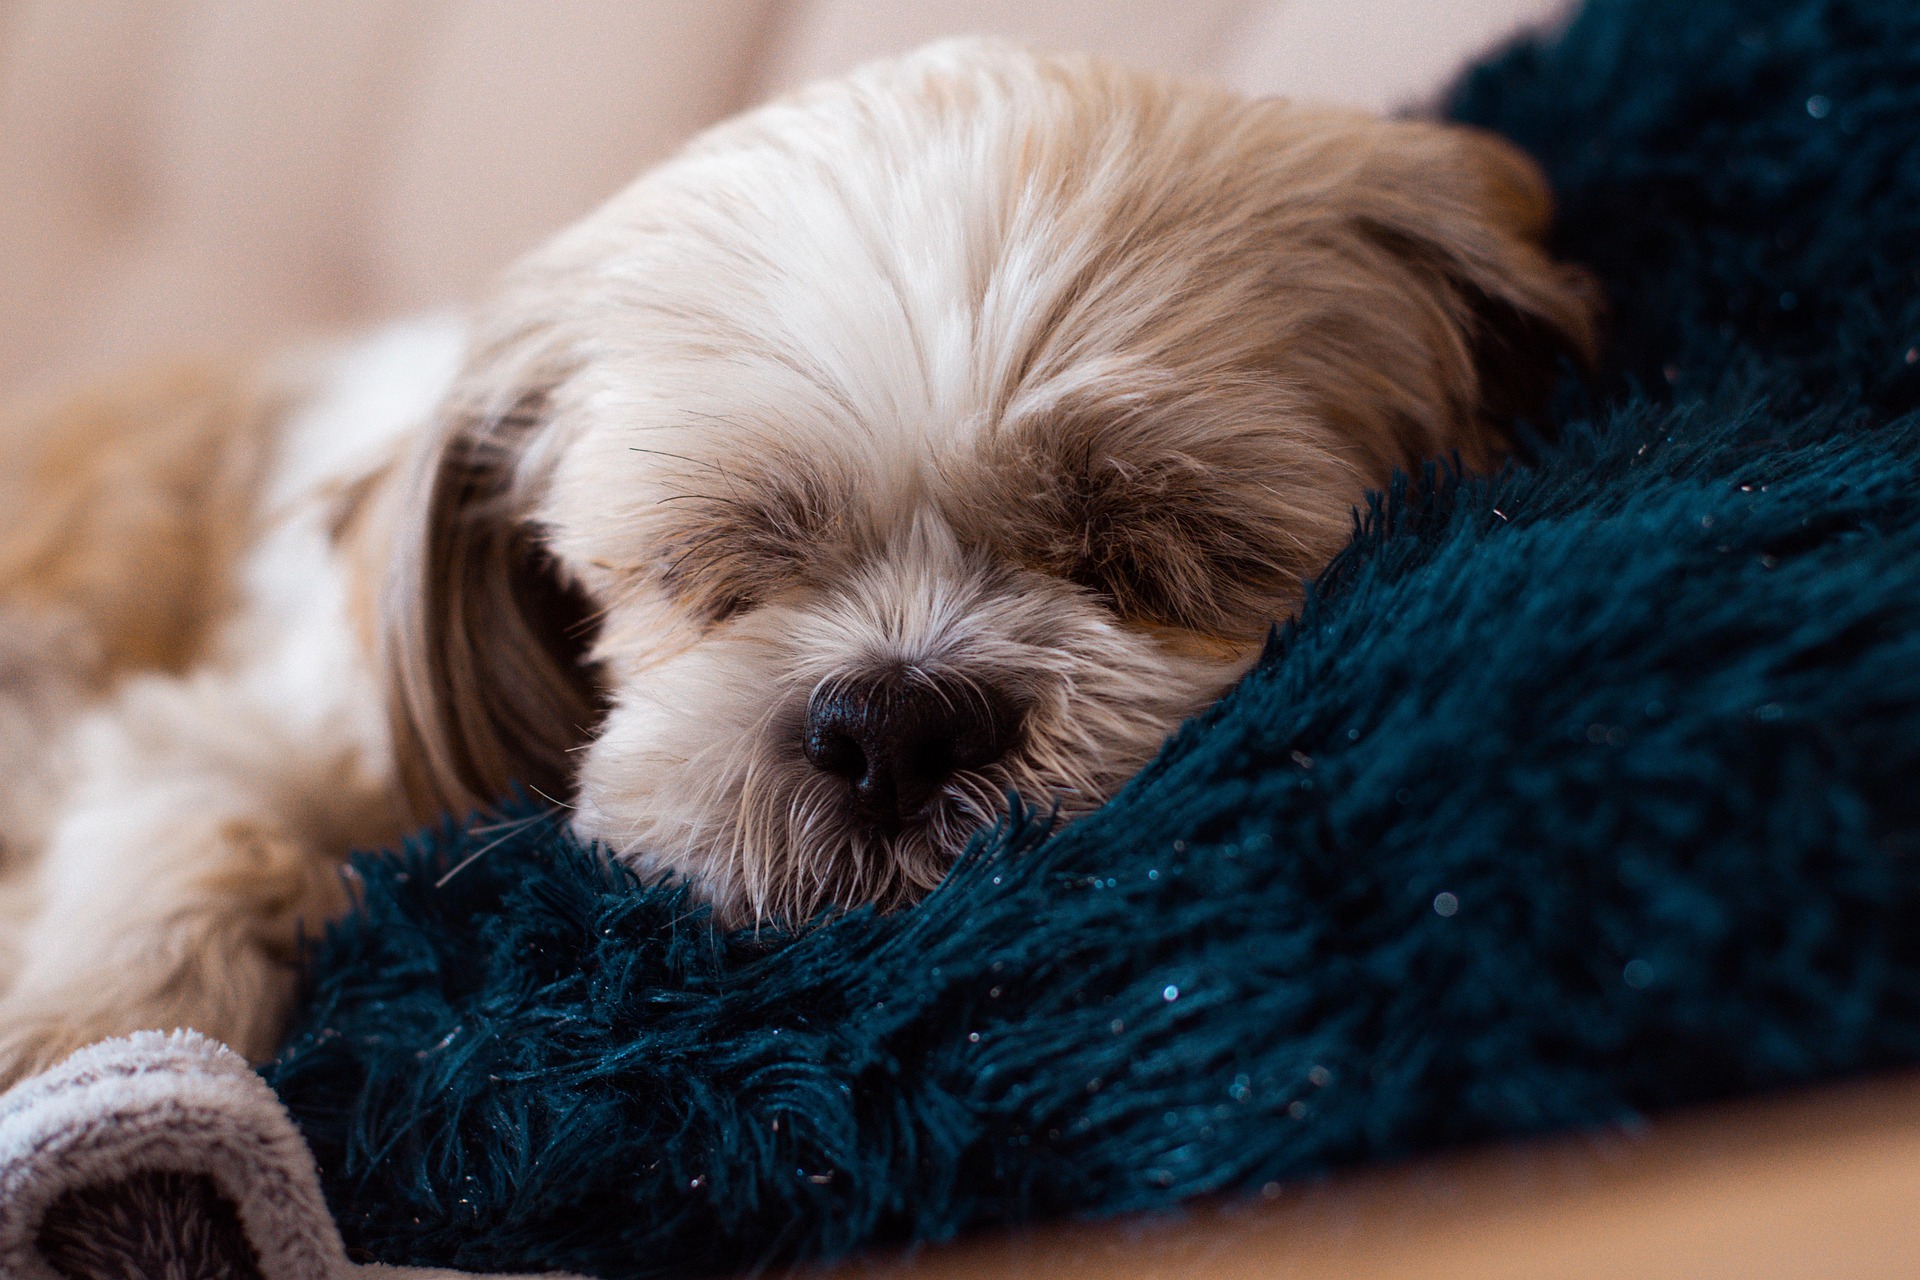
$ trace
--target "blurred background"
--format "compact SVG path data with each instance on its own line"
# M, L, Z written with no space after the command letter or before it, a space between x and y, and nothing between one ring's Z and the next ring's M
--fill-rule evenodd
M1464 61L1521 29L1555 21L1564 0L0 0L0 399L171 352L254 347L472 298L507 261L589 209L706 124L788 87L945 34L990 33L1218 80L1245 92L1342 101L1379 110L1416 109L1433 100Z

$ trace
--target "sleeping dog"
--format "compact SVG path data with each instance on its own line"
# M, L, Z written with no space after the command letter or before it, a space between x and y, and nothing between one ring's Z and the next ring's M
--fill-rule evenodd
M915 899L1012 794L1068 814L1093 807L1252 663L1268 630L1351 533L1353 504L1396 469L1444 452L1480 467L1499 459L1504 424L1595 342L1590 289L1542 250L1550 198L1535 167L1507 143L1468 129L1261 100L1100 63L973 42L944 44L808 89L719 126L522 262L476 311L241 368L169 369L9 422L0 433L0 904L0 1080L112 1033L188 1024L262 1057L280 1032L298 939L346 907L342 857L442 811L475 812L517 782L569 807L577 832L639 868L683 873L728 924Z

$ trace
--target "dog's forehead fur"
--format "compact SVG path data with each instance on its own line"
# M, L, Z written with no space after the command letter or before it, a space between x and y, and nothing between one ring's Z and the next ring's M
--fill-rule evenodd
M1481 454L1486 442L1458 429L1475 395L1454 291L1424 287L1433 268L1395 242L1441 233L1450 252L1494 258L1497 234L1542 216L1543 196L1499 146L1460 132L1235 96L1078 59L1043 59L987 44L948 44L798 95L715 131L554 244L518 277L574 372L555 396L564 431L542 515L559 555L590 585L651 573L721 613L794 564L887 537L930 508L975 542L1041 569L1100 580L1102 559L1117 560L1118 591L1153 620L1215 630L1263 629L1270 613L1248 596L1284 599L1347 532L1346 507L1383 467L1451 445ZM1132 546L1132 555L1087 542L1102 526Z

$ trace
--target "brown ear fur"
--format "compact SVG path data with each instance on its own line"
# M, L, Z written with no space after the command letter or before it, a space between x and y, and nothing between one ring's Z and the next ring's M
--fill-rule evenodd
M590 605L561 578L515 490L515 461L545 410L542 394L524 395L508 413L490 416L452 410L406 487L415 507L399 520L400 547L390 577L383 639L400 773L410 802L419 814L470 810L495 801L513 783L525 784L556 800L565 800L571 777L569 753L588 740L601 713L586 657Z
M1543 173L1523 151L1493 134L1462 126L1404 122L1390 125L1381 163L1369 166L1358 216L1365 231L1453 295L1477 394L1471 411L1481 428L1464 452L1471 463L1487 461L1475 453L1498 452L1513 420L1543 411L1564 360L1589 369L1598 355L1601 304L1599 285L1583 270L1552 260L1543 244L1552 219L1552 197Z

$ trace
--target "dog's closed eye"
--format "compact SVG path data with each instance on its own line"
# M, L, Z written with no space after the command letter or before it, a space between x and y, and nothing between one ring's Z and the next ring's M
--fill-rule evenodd
M1176 453L1136 463L1111 455L1089 456L1062 473L1035 475L1029 518L1016 535L1025 541L1024 557L1038 568L1089 589L1125 618L1205 630L1217 628L1232 608L1234 599L1250 592L1271 593L1276 578L1292 566L1278 562L1272 540L1251 527L1253 512L1236 508L1231 495L1198 459Z
M713 623L724 622L817 573L848 525L846 491L817 468L790 458L709 468L687 488L658 500L667 513L654 541L651 576L691 615Z
M1265 628L1278 602L1297 594L1299 580L1326 557L1328 540L1344 532L1322 519L1299 519L1274 456L1289 451L1283 439L1195 433L1186 441L1164 430L1140 431L1135 423L1073 414L1028 424L998 449L990 471L1006 498L986 510L993 523L987 535L1010 559L1088 589L1124 621L1224 637ZM1311 475L1328 469L1328 458L1298 450L1302 470Z

